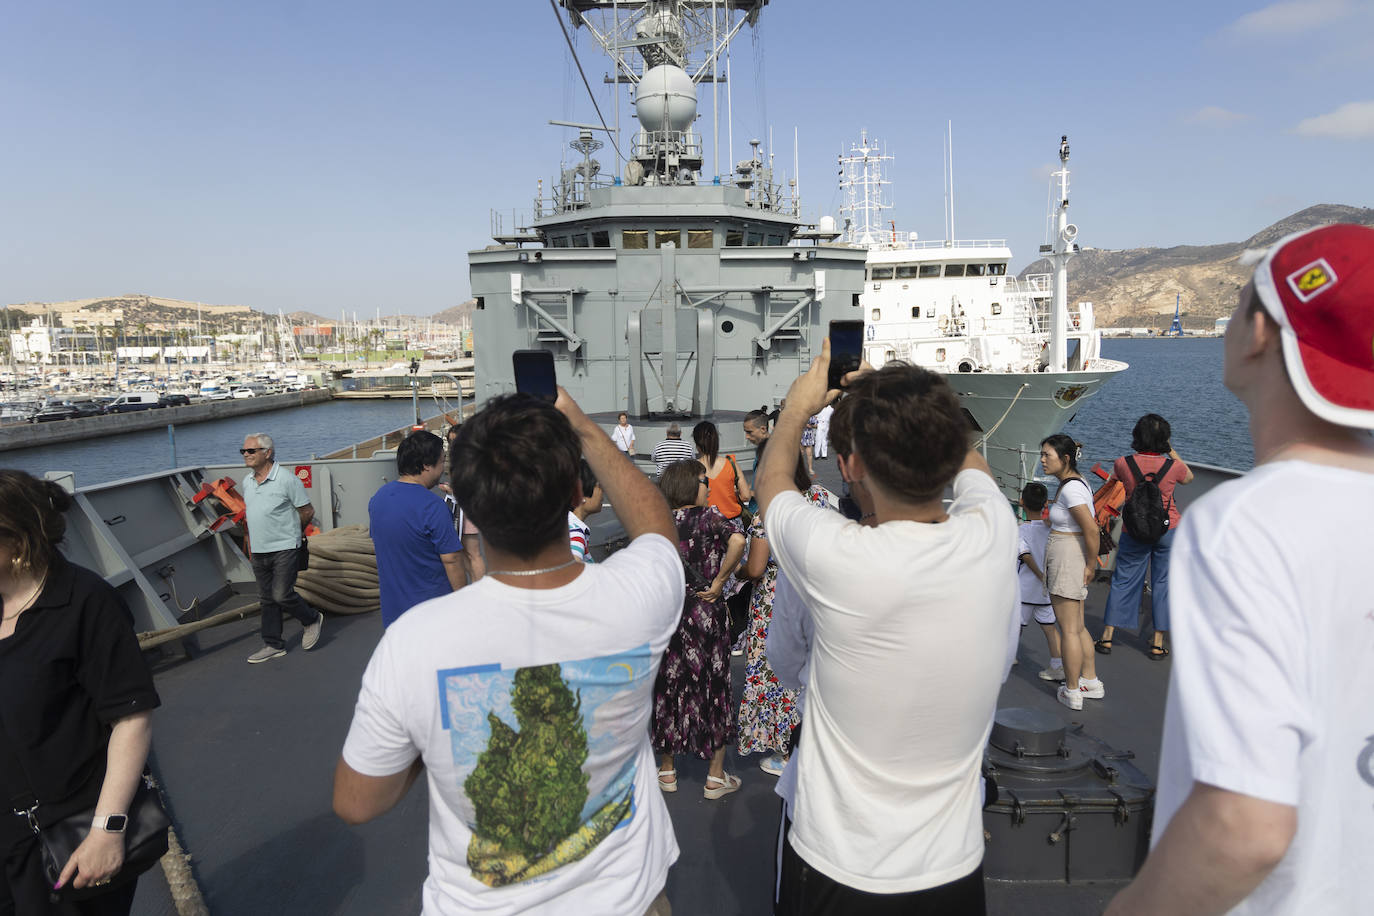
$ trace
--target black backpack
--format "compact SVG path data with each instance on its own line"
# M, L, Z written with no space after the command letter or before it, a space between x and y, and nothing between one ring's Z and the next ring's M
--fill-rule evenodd
M1150 474L1142 474L1133 456L1126 456L1125 461L1135 478L1135 486L1123 507L1122 517L1124 529L1136 540L1148 544L1155 544L1169 531L1170 521L1169 507L1164 498L1158 482L1166 476L1174 461L1171 457L1166 459L1158 471Z

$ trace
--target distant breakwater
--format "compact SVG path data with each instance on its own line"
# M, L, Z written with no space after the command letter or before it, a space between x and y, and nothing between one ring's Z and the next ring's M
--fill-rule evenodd
M199 403L185 406L150 409L83 418L36 423L17 423L0 427L0 452L80 441L160 428L169 425L184 425L322 403L331 400L333 394L325 388L273 395Z

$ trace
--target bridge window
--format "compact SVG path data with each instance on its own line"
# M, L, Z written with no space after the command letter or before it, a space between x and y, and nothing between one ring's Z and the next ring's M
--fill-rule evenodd
M592 247L601 248L610 248L610 231L602 230L592 232Z
M965 265L961 264L945 264L944 277L963 277L965 274Z
M577 248L585 248L589 247L589 239L587 234L583 233L577 233L572 236L572 247Z
M1005 276L1007 268L1007 263L993 263L988 265L988 276Z
M570 247L569 238L566 236L553 236L551 239L553 248L562 249Z
M772 234L767 235L767 244L771 246L779 246L785 244L782 235Z
M965 275L970 277L983 276L986 274L986 269L987 265L983 264L968 264L966 267L966 271Z
M743 234L742 230L727 230L726 235L726 247L741 247L743 244Z
M911 318L920 318L920 306L913 306L911 309Z
M624 230L622 233L622 248L629 250L642 250L648 248L648 234L647 230Z
M937 278L941 276L941 264L925 264L919 266L919 278Z
M747 232L746 241L747 246L752 247L762 246L763 242L763 233L754 231Z
M1002 314L1002 307L1001 303L995 302L991 304L991 312L993 316Z
M681 234L680 230L657 230L655 233L655 248L662 248L670 244L676 248L681 248Z
M909 279L918 277L918 265L904 265L896 267L896 279Z
M871 310L871 320L876 322L881 320L881 310L876 308Z
M706 229L699 229L695 230L688 230L688 249L711 249L713 246L713 234L712 230Z
M892 267L876 267L871 269L871 279L876 280L892 279L894 271Z

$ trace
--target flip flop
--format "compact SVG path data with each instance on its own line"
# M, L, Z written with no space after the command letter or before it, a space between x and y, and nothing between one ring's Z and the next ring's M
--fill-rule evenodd
M1095 651L1100 654L1109 655L1112 653L1112 640L1108 639L1100 639L1094 642Z
M1148 657L1152 660L1158 660L1170 655L1170 650L1162 646L1151 646L1148 652Z

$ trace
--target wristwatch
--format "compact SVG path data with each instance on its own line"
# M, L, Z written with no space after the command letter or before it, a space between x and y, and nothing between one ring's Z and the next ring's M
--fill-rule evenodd
M93 819L92 828L103 830L110 833L124 833L128 821L127 814L111 814L109 815L96 815Z

